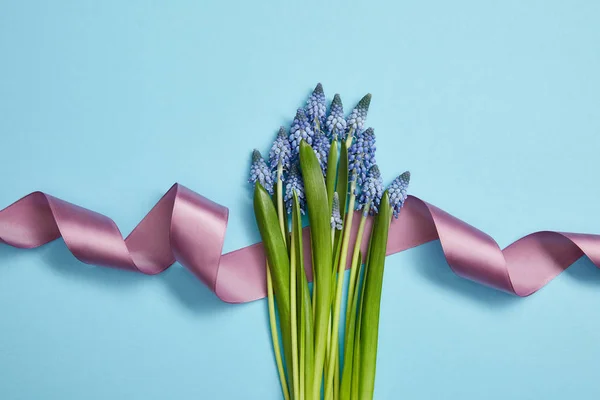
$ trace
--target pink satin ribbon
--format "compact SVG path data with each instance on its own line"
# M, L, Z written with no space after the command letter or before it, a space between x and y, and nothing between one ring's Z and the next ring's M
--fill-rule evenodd
M0 242L19 248L34 248L61 237L74 256L84 263L124 269L149 274L160 273L177 261L190 270L223 301L233 303L247 302L262 298L266 296L265 258L261 243L221 255L228 218L228 209L211 201L179 184L175 184L161 199L125 240L115 223L107 217L40 192L29 194L0 212ZM600 236L596 235L543 231L531 234L518 240L503 250L486 234L428 203L410 195L399 219L392 222L386 254L393 254L438 239L450 267L457 275L491 287L521 296L530 295L541 288L584 254L600 268ZM355 241L356 228L351 237ZM310 279L310 264L307 269Z

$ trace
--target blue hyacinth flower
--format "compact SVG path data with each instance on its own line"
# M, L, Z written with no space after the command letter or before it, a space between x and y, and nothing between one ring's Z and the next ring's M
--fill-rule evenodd
M344 114L343 109L343 105L339 94L335 94L334 98L331 104L330 112L327 118L325 123L327 131L332 140L346 140L346 131L347 123Z
M360 194L357 198L357 203L356 210L363 210L363 216L367 216L367 211L366 204L370 205L370 214L376 214L383 194L383 184L380 171L377 165L373 165L369 170L366 178L361 188Z
M313 139L314 133L310 123L304 109L298 109L296 116L293 121L292 126L290 130L290 134L289 139L292 151L292 161L294 161L298 158L300 143L303 138L309 145L313 145Z
M363 130L366 120L370 104L371 98L371 94L367 94L360 100L356 107L352 110L351 114L347 117L347 131L351 134L355 134Z
M313 130L316 131L323 129L325 123L326 109L326 101L324 92L321 83L318 83L308 100L307 99L306 112L307 116L313 127Z
M398 218L400 211L404 204L407 198L407 191L410 180L411 173L408 170L394 179L388 188L388 190L390 201L390 206L392 207L393 213L395 218Z
M287 133L284 127L280 127L279 131L275 140L270 150L269 155L269 164L272 169L276 169L280 163L285 171L289 170L291 161L291 146L288 138Z
M331 229L342 230L343 226L343 220L342 222L340 211L339 196L337 192L334 192L332 206L331 226L333 228Z
M351 181L356 180L359 188L367 177L367 173L372 166L376 163L375 159L376 143L374 131L372 128L368 128L368 129L357 134L354 141L348 151L348 166L350 179Z
M260 152L255 149L252 155L252 163L251 165L249 182L255 186L257 182L261 184L269 194L273 194L273 177L270 169L267 165Z
M331 144L329 140L326 135L321 132L317 132L314 137L313 148L316 154L324 176L326 175L328 159L329 152Z
M289 175L287 180L285 194L284 199L286 207L287 213L291 215L292 209L293 201L293 195L295 191L299 201L300 210L303 215L305 211L305 204L306 202L304 188L304 183L297 164L292 164Z

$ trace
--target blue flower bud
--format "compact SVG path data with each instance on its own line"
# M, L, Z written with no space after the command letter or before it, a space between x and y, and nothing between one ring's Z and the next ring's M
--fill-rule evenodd
M327 171L328 157L331 144L329 140L326 135L321 132L315 133L314 139L313 148L317 156L319 162L322 169L323 175L325 176Z
M369 170L366 178L362 186L360 194L357 199L357 210L363 209L363 215L367 216L367 208L365 207L368 203L370 206L370 214L376 214L383 194L383 184L381 174L377 165L373 165Z
M360 187L365 179L370 168L376 163L375 158L375 153L376 149L374 129L369 128L368 129L359 133L350 147L348 151L348 165L350 180L357 180L358 187Z
M272 169L276 169L280 162L284 170L289 170L290 166L291 158L291 146L288 138L287 133L284 127L280 127L279 131L275 140L270 150L269 155L269 164Z
M301 214L304 214L305 210L305 201L304 185L302 177L298 168L298 166L295 162L291 167L290 172L287 179L286 188L284 199L286 207L287 213L291 215L293 202L294 202L293 197L294 192L296 192L299 201Z
M330 112L325 123L327 131L331 138L334 140L338 139L342 141L346 139L346 131L347 123L344 114L343 109L343 105L339 94L335 94L334 98L331 104Z
M407 198L407 191L410 180L410 173L411 172L407 171L395 178L392 182L388 188L388 190L390 201L390 206L392 207L393 213L395 218L398 218L400 211L404 204Z
M324 92L321 83L318 83L307 102L306 108L306 112L307 116L313 127L314 132L322 129L325 123L326 107L326 101Z
M289 139L292 150L292 161L294 161L298 158L300 143L303 138L309 145L313 145L313 138L314 134L304 109L298 109L296 116L293 121L292 126L290 130L290 134Z
M257 182L261 184L265 189L268 193L273 194L273 177L271 171L264 160L260 152L255 149L252 155L252 162L251 166L250 173L249 183L256 185Z
M342 230L343 226L343 222L341 218L340 210L339 197L337 192L334 192L332 206L331 227L334 229L338 230Z
M351 114L347 117L347 128L348 132L352 132L354 134L363 130L371 100L371 94L367 94L360 100L356 107L352 110Z

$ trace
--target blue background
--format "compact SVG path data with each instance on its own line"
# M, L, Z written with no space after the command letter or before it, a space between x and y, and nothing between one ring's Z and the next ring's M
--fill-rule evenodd
M33 190L42 190L112 217L126 235L176 180L231 209L225 251L258 241L246 178L252 147L266 151L280 124L288 125L316 83L322 82L329 99L339 91L348 111L367 91L374 94L368 121L378 135L378 159L387 182L406 168L413 172L411 192L493 235L503 247L523 235L541 229L600 233L597 153L600 145L600 3L596 1L457 1L332 3L149 1L0 2L0 209ZM30 252L0 245L0 399L279 399L280 393L270 347L265 300L237 306L222 303L179 265L153 277L79 264L60 240ZM598 399L600 272L584 258L533 297L520 299L462 280L450 273L437 242L389 257L385 276L376 399Z

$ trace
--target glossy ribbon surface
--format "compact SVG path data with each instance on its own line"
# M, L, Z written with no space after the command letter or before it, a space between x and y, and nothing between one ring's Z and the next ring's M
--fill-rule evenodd
M34 248L61 237L74 256L84 263L124 269L149 274L161 273L176 261L188 269L211 289L221 300L232 303L249 302L266 296L265 257L260 243L221 255L228 218L228 209L176 183L159 201L125 240L112 219L41 192L35 192L19 200L0 212L0 242L19 248ZM448 264L457 275L491 287L521 296L527 296L537 291L584 254L600 268L600 236L596 235L542 231L523 237L502 250L490 236L416 197L410 195L398 219L392 221L386 254L393 254L434 240L439 239ZM352 240L356 237L356 225ZM310 264L307 269L310 279Z

